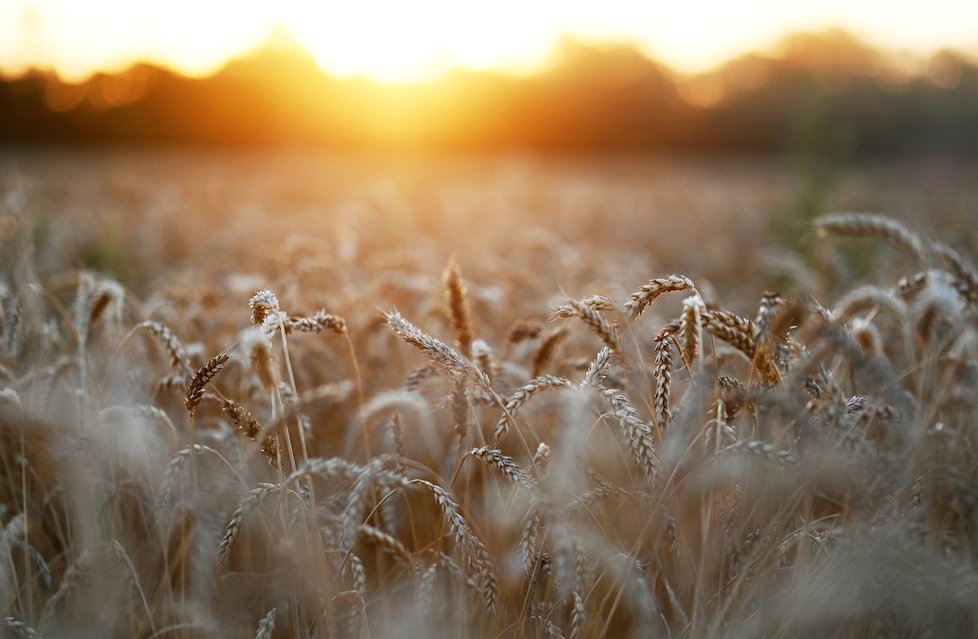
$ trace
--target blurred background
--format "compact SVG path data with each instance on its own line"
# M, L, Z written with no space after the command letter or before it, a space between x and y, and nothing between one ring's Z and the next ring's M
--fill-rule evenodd
M358 150L570 152L801 153L841 161L885 154L974 155L978 138L978 4L948 0L924 3L826 1L817 5L754 0L739 3L585 2L362 2L334 8L318 2L246 3L217 1L134 3L118 0L6 0L0 4L0 145L113 146L277 147Z

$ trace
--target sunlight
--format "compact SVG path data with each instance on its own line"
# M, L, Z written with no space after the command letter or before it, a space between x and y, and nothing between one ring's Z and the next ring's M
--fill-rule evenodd
M489 4L443 0L418 0L411 3L376 0L342 4L301 0L284 0L279 4L234 2L230 0L172 0L166 3L134 3L127 0L6 0L0 3L0 72L19 73L32 66L56 69L66 80L79 81L98 71L119 71L139 60L160 64L194 76L213 72L230 58L261 45L276 31L286 31L311 53L323 70L338 77L365 76L385 82L400 83L431 79L452 68L531 72L546 60L563 34L589 43L626 42L682 72L701 72L745 51L768 48L789 32L839 27L853 32L877 46L926 54L947 46L978 53L978 37L969 26L978 23L978 4L947 0L934 0L925 5L868 0L858 3L836 0L813 3L786 3L776 0L745 0L739 3L713 2L686 4L656 0L609 0L603 3L568 0L563 2L502 0Z
M513 20L517 3L512 0L501 2L488 11L474 12L466 5L438 0L425 0L409 3L392 3L374 0L345 5L341 9L323 4L295 4L287 8L281 18L284 25L313 56L327 73L340 77L365 75L377 80L396 83L432 79L451 67L530 71L550 52L559 34L553 24L548 24L548 12L533 3L526 4L519 20Z
M65 79L79 82L96 71L118 72L138 61L150 62L173 68L187 75L204 75L214 71L227 61L229 56L258 46L267 36L274 24L274 16L257 3L205 2L190 0L171 0L166 3L138 3L115 0L93 0L82 3L71 0L47 0L43 2L14 0L8 5L0 4L0 68L16 73L29 67L56 68Z

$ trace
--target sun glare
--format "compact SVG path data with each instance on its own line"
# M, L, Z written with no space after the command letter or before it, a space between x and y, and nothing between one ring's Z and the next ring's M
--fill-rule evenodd
M513 21L514 8L502 2L490 9L472 11L471 5L434 0L422 0L418 2L400 3L369 1L337 7L324 4L294 6L281 17L283 24L314 57L322 68L332 75L343 77L365 75L381 81L398 83L430 79L453 67L480 69L530 70L546 57L560 33L547 22L547 13L532 3L527 3L519 21Z
M654 0L609 0L605 2L500 0L489 4L455 0L364 0L354 3L290 0L275 4L210 0L171 0L165 3L142 3L125 0L6 0L0 3L0 72L17 73L33 66L56 69L65 78L78 81L97 71L118 71L137 61L150 61L194 76L212 72L231 57L261 45L273 32L285 30L310 52L325 72L342 77L364 75L380 81L399 83L430 79L453 67L520 72L531 71L545 60L562 34L590 42L629 42L681 71L701 71L747 50L768 47L789 31L843 27L879 46L925 52L948 46L978 52L978 37L968 25L978 24L978 4L949 0L933 0L926 5L866 0L857 4L842 0L825 0L819 3L785 3L779 0L752 0L687 4Z

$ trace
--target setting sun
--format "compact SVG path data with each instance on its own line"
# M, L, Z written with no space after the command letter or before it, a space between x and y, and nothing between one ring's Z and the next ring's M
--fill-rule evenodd
M429 79L452 67L480 69L530 70L544 58L554 45L558 32L546 21L547 13L533 4L526 5L519 20L514 20L517 3L510 0L495 5L491 11L472 11L470 7L442 0L424 0L419 3L362 2L336 9L325 4L294 5L281 16L282 23L313 56L327 73L341 77L365 75L381 81L398 82Z
M260 45L276 32L288 34L312 54L323 71L338 77L362 76L393 83L430 79L451 68L490 69L512 72L532 71L545 61L562 34L591 43L628 42L682 72L701 71L748 50L768 47L789 31L842 27L884 48L925 54L945 46L978 52L978 38L971 27L978 22L978 4L939 0L924 5L873 1L856 3L831 0L814 5L761 0L688 4L634 1L537 3L502 0L489 4L432 0L406 3L375 0L340 5L318 2L251 3L179 0L155 4L105 0L80 3L69 0L9 0L0 6L0 72L17 73L31 67L54 68L68 80L80 80L97 71L118 71L139 60L161 64L190 75L203 75L215 70L233 56Z

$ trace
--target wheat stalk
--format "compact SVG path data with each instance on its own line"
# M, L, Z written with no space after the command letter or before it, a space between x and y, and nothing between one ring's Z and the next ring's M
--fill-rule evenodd
M421 479L413 481L427 488L432 492L448 523L456 545L460 549L468 567L476 575L480 590L484 599L487 613L491 617L495 612L496 600L498 593L498 586L489 555L484 545L474 534L462 514L458 504L447 490L433 483Z

